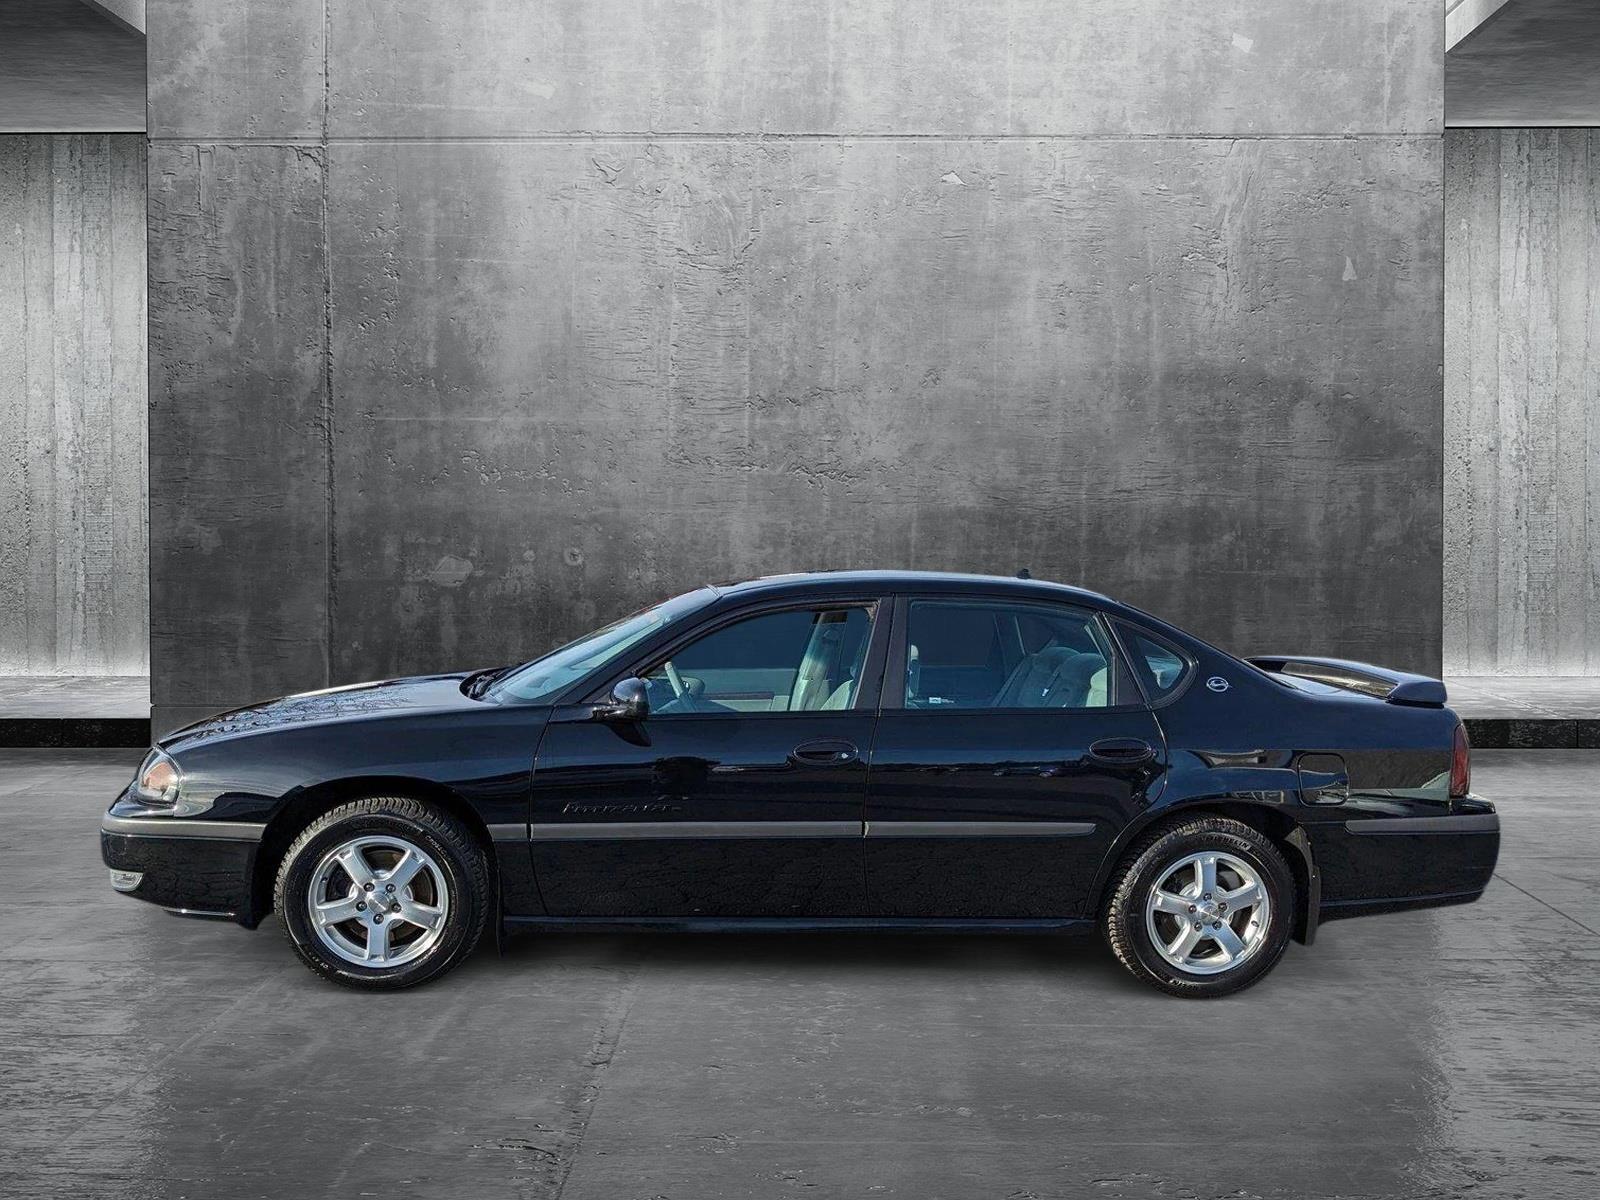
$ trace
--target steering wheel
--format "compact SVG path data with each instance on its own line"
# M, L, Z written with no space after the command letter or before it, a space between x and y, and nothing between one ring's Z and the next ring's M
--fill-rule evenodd
M687 694L687 688L681 676L672 661L668 660L662 664L664 672L673 691L675 699L683 699Z

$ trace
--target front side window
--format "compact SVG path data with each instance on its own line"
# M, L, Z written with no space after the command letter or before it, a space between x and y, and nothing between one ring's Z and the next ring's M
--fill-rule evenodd
M760 614L727 624L684 646L645 673L652 714L773 713L849 710L854 705L863 673L872 621L869 606L792 609Z
M1070 608L977 601L914 601L910 604L906 643L905 707L917 709L1101 709L1117 703L1115 660L1094 615Z

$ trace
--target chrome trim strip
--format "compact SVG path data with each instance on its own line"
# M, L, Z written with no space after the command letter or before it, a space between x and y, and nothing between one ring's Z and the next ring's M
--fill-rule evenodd
M666 822L611 822L535 823L530 830L531 841L689 839L814 838L860 837L864 831L861 821L670 821Z
M265 823L211 821L160 816L140 818L119 817L108 813L102 817L101 830L109 833L138 836L219 840L259 841L265 829Z
M487 828L493 842L515 842L526 841L528 837L528 824L523 822L489 824Z
M894 838L1080 837L1092 834L1098 828L1094 822L1060 821L905 821L867 822L866 837Z
M1484 813L1402 818L1369 818L1346 821L1345 828L1349 833L1357 835L1452 834L1496 832L1500 829L1498 813Z
M231 911L195 909L189 908L164 906L164 910L170 914L185 917L219 920L229 920L234 919L235 913Z

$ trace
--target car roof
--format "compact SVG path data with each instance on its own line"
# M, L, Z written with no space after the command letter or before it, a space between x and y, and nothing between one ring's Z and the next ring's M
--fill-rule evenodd
M1057 600L1088 601L1101 606L1114 606L1115 602L1100 593L1052 581L1005 576L924 571L842 570L836 571L774 575L746 581L708 585L721 596L737 597L802 595L879 589L890 592L1000 592Z

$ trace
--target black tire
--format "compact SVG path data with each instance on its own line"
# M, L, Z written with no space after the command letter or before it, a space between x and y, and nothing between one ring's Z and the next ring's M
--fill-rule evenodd
M273 901L297 956L317 974L336 983L361 989L389 990L415 986L447 972L472 952L483 932L492 906L488 859L481 845L456 819L423 802L403 797L368 797L342 805L313 821L291 844L278 870ZM393 837L423 850L437 866L448 902L439 935L419 957L395 966L366 966L347 961L322 941L309 909L309 890L318 867L330 852L356 837Z
M1121 964L1137 978L1169 994L1190 998L1213 998L1235 993L1257 982L1275 966L1286 949L1295 920L1296 891L1291 869L1273 842L1251 826L1219 816L1197 816L1156 830L1142 839L1127 853L1112 877L1102 919L1103 934ZM1236 966L1211 974L1193 974L1169 962L1158 949L1147 927L1146 905L1154 888L1167 878L1173 864L1202 851L1218 851L1241 858L1256 871L1269 900L1268 926L1255 949Z

